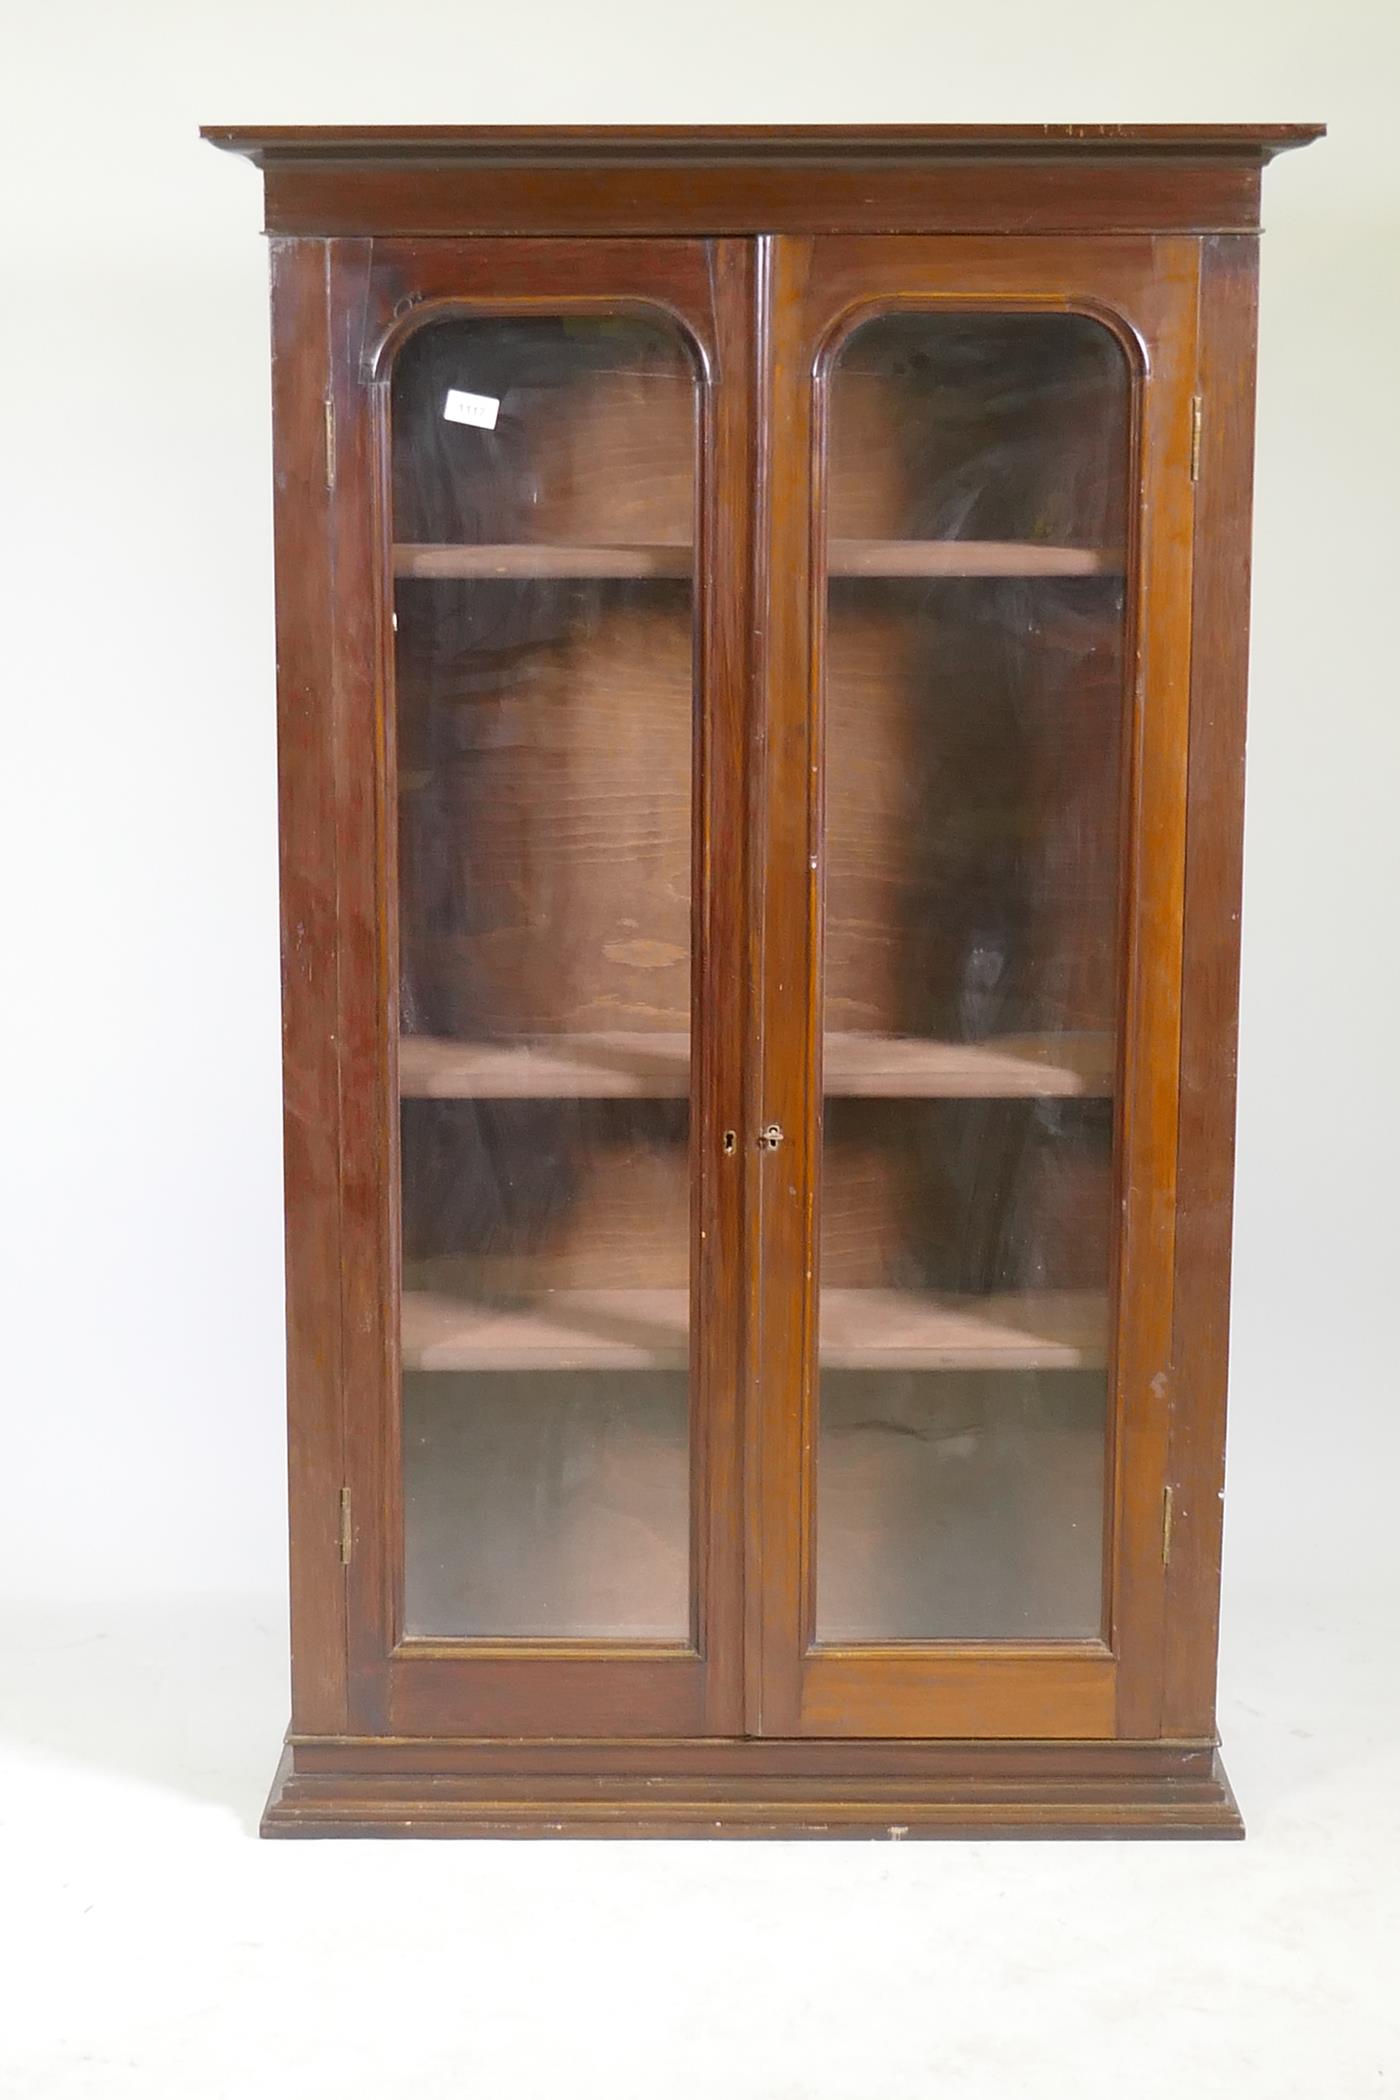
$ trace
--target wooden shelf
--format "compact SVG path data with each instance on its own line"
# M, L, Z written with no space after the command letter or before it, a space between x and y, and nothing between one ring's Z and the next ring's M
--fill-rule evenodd
M617 1033L561 1035L520 1044L472 1043L411 1036L400 1039L399 1079L401 1096L412 1098L685 1098L689 1092L689 1037L684 1034Z
M936 540L873 539L832 541L829 551L829 570L833 577L1036 577L1122 574L1122 558L1112 550L1017 542Z
M1098 1293L1049 1292L975 1297L834 1288L821 1294L821 1363L833 1369L875 1368L892 1370L1073 1368L1101 1366L1106 1359L1107 1301ZM402 1359L405 1370L448 1371L679 1368L688 1359L688 1293L677 1289L611 1289L549 1292L505 1310L433 1293L405 1292L402 1305Z
M428 579L511 578L691 578L694 562L692 547L677 544L613 545L552 545L527 543L475 545L404 543L393 547L393 566L395 577Z
M824 1091L829 1096L872 1098L1041 1098L1049 1096L1110 1097L1114 1082L1114 1038L1106 1033L1025 1035L962 1044L906 1037L834 1033L824 1038L823 1061Z
M677 1288L617 1288L549 1292L506 1309L434 1293L405 1291L402 1302L401 1341L403 1368L439 1371L552 1369L624 1369L684 1366L688 1356L688 1293Z
M399 1053L400 1092L406 1098L683 1098L689 1093L689 1038L682 1034L615 1033L564 1035L521 1044L471 1043L410 1036L401 1039ZM886 1098L1040 1098L1054 1096L1109 1097L1113 1090L1113 1038L1106 1033L1012 1037L971 1044L841 1033L826 1036L823 1055L825 1093L833 1097Z
M469 545L400 543L392 550L395 577L424 579L637 578L690 579L693 569L693 549L681 544L555 545L525 543ZM880 539L853 539L832 541L829 551L830 574L839 578L1059 577L1122 574L1122 557L1114 550L1018 542Z
M893 1290L832 1289L821 1293L820 1361L831 1369L1013 1369L1090 1367L1103 1365L1106 1356L1107 1302L1101 1293L1048 1292L978 1296L927 1295Z

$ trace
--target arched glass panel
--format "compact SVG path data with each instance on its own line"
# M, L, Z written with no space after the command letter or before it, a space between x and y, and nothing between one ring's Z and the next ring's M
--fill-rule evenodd
M693 1627L688 1377L691 1250L689 1161L694 545L697 379L685 346L669 326L634 317L455 316L423 327L401 350L391 379L399 895L404 1572L406 1633L435 1638L690 1640Z
M828 380L822 1151L816 1629L824 1643L1095 1637L1103 1627L1116 1078L1120 1019L1130 371L1119 343L1099 322L1068 313L922 311L888 313L860 327L838 352Z

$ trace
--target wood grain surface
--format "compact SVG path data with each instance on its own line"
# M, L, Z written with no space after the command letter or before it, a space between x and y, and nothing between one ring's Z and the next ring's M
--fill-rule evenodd
M272 250L294 1728L263 1827L273 1834L1238 1835L1242 1826L1214 1747L1258 204L1261 166L1317 125L674 129L222 128L205 135L262 168ZM435 389L476 379L480 352L502 372L500 434L444 433ZM967 358L960 392L919 365L921 316L942 317ZM1026 347L977 375L972 316ZM1081 381L1097 356L1119 404L1096 422ZM1016 761L986 792L996 748Z

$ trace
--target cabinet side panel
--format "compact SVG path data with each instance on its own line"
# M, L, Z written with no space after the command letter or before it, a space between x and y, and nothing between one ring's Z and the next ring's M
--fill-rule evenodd
M1177 1196L1183 903L1187 820L1192 568L1192 399L1198 359L1199 246L1184 240L1155 243L1152 285L1143 309L1156 311L1144 408L1144 471L1138 636L1142 662L1129 793L1134 857L1132 919L1127 936L1122 1192L1130 1213L1120 1256L1117 1305L1118 1443L1115 1486L1118 1556L1114 1592L1114 1645L1123 1660L1118 1692L1118 1734L1146 1738L1160 1729L1161 1647L1165 1608L1164 1486L1168 1476Z
M368 294L370 242L336 241L327 244L327 393L334 410L333 499L329 521L332 727L328 739L338 839L337 888L342 1370L346 1442L344 1478L353 1492L353 1552L346 1572L348 1699L357 1725L375 1729L383 1720L383 1656L392 1637L394 1552L387 1567L370 1548L370 1538L393 1537L397 1510L396 1413L385 1401L392 1382L389 1327L394 1273L388 1014L392 968L386 794L387 767L377 546L382 527L375 504L375 432L360 366L362 321Z
M330 1733L345 1728L345 1614L339 1538L339 1488L342 1477L339 1135L337 1068L337 873L331 691L330 556L324 402L327 357L324 243L307 240L272 242L271 267L282 946L290 1554L294 1729Z
M1201 448L1196 510L1184 953L1171 1460L1173 1522L1168 1581L1163 1735L1208 1734L1214 1726L1229 1309L1255 373L1257 241L1249 236L1220 236L1203 243L1200 334Z

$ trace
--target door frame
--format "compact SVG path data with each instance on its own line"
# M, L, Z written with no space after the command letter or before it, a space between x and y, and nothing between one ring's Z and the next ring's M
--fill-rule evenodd
M487 238L273 242L274 343L290 360L275 370L282 795L286 1009L289 1355L296 1735L602 1738L736 1734L741 1726L742 1582L739 1403L745 1341L741 1296L748 1155L723 1153L721 1131L742 1126L747 875L744 754L751 737L751 416L752 244L743 241ZM699 535L695 566L696 722L692 794L691 1393L693 1640L681 1643L408 1640L403 1634L399 1380L396 820L387 409L393 352L418 325L445 312L658 313L681 328L700 366Z
M294 1735L592 1738L718 1736L1149 1739L1159 1733L1165 1628L1163 1513L1170 1421L1192 536L1191 439L1200 243L1191 236L790 235L708 241L535 237L273 240L285 1013ZM820 810L813 783L821 684L819 522L815 509L818 348L854 313L897 303L1046 307L1095 313L1141 345L1142 536L1136 575L1124 1117L1128 1213L1118 1295L1111 1621L1106 1642L939 1644L814 1650L809 1638L816 1192ZM394 981L391 639L387 617L386 350L445 304L464 311L665 310L698 342L709 368L702 445L703 524L696 570L699 722L695 775L692 1400L697 1638L693 1647L639 1651L609 1644L402 1642L398 1593L397 1093L387 1015ZM787 1134L777 1153L752 1141L771 1122ZM741 1137L725 1162L721 1132Z
M763 675L768 747L757 880L761 914L762 1120L784 1130L784 1147L765 1157L757 1223L761 1275L748 1469L762 1565L757 1599L750 1597L747 1728L764 1736L1093 1739L1154 1737L1160 1723L1164 1626L1164 1495L1168 1479L1192 571L1192 394L1196 383L1199 244L1191 237L778 236L760 243L760 279L769 322L758 416L767 459L763 532L768 558ZM1123 1228L1117 1252L1110 1395L1109 1578L1105 1639L1089 1641L815 1645L812 1609L820 1104L821 751L824 609L821 500L822 366L829 345L858 319L891 309L1082 311L1108 324L1130 353L1140 490L1129 547L1128 664L1133 665L1124 864L1127 890L1117 1178Z

